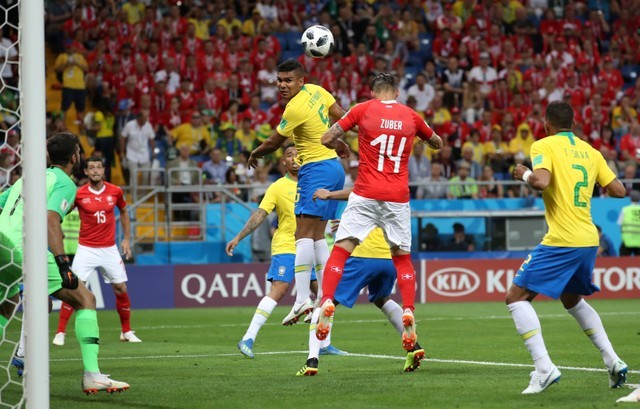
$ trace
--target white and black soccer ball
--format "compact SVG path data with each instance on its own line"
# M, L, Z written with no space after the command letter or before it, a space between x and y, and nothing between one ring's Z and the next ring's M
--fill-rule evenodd
M319 25L314 25L305 30L301 39L301 44L305 53L314 58L322 58L331 53L334 45L334 39L330 30L323 26Z

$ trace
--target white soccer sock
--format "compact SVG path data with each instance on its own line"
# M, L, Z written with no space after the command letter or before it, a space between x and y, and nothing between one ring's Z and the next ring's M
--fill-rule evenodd
M598 314L583 298L577 305L566 311L574 317L584 332L601 353L604 362L607 368L611 368L619 359L612 346Z
M540 323L536 313L530 302L526 301L520 301L507 305L515 324L517 332L519 333L531 355L537 372L542 374L549 373L552 369L552 364L542 337Z
M328 259L330 255L329 248L325 238L314 242L315 264L315 271L318 282L318 295L317 299L320 300L322 299L322 280L323 276L324 268Z
M313 239L308 238L303 238L296 241L295 270L295 278L296 298L295 305L302 305L310 296L311 269L314 264L315 258L315 252Z
M389 299L382 307L381 310L396 330L401 334L402 334L404 330L404 326L402 320L403 311L401 307L393 300Z
M264 296L258 305L251 322L242 340L250 339L255 340L260 329L265 324L273 310L277 306L277 302L268 296Z
M316 308L313 312L312 316L312 320L309 329L309 350L308 359L315 358L317 359L319 356L319 351L321 347L321 341L317 339L316 334L316 328L320 313L320 308Z
M23 309L23 313L21 327L21 331L20 338L16 354L19 357L24 357L25 341L25 320L26 316L24 313L24 307Z

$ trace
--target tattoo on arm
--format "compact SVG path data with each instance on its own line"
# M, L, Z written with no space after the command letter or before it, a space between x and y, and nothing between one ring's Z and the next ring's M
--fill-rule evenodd
M339 124L335 123L334 125L330 127L328 131L323 135L322 139L322 143L326 146L330 148L335 148L338 139L344 137L345 132Z
M247 221L245 225L238 235L240 241L241 240L250 234L259 227L261 223L265 220L268 215L265 210L259 208L253 213Z

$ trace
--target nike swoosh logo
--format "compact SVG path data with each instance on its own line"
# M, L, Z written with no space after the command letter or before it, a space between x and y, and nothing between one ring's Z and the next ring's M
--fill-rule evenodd
M294 307L294 312L295 314L299 314L301 310L304 305L301 305L300 308L296 309Z

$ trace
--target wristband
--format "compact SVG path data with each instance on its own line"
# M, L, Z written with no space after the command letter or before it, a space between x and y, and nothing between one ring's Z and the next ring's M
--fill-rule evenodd
M528 171L525 171L522 177L522 179L525 183L529 184L528 180L531 175L533 172L530 170L526 170Z

